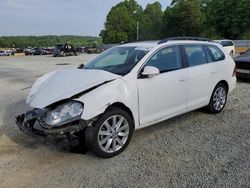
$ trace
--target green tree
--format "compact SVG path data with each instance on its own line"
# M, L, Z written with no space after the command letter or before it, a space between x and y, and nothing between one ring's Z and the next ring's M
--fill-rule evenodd
M210 26L215 30L217 34L224 38L237 39L245 33L250 30L250 1L248 0L211 0L207 5L207 21Z
M202 27L204 22L205 16L203 12L202 11L202 2L199 0L183 0L179 1L176 1L173 6L167 8L164 13L163 24L163 35L167 37L172 36L201 36L202 34Z
M250 37L250 27L249 30L243 33L242 34L240 38L245 39L249 39Z
M147 40L156 39L160 39L162 36L162 22L164 13L163 13L161 4L159 2L155 2L155 3L147 5L144 11L144 18L142 23L141 24L141 38Z
M97 42L97 43L101 43L101 42L100 38L96 37L80 36L72 36L69 35L65 36L18 36L4 37L0 37L0 48L3 47L11 48L14 44L17 48L37 47L49 47L53 46L57 43L63 43L68 42L78 47L83 46L90 45Z
M111 9L107 16L105 26L105 30L101 31L100 36L102 36L104 44L105 43L117 43L131 41L135 41L136 39L136 23L137 21L142 22L143 16L143 10L141 6L134 0L126 0L122 2L111 8Z

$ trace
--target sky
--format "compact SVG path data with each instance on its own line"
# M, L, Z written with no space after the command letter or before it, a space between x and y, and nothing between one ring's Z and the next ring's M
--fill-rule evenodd
M34 35L73 35L98 36L100 32L104 27L104 23L107 15L113 5L114 6L122 0L0 0L0 36ZM144 9L147 4L155 2L155 0L136 0ZM164 10L170 4L170 0L158 0L162 5Z

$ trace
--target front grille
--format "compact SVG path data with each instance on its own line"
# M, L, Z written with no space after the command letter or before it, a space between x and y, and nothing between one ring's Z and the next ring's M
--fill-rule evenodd
M250 70L250 63L236 63L237 70L238 69Z

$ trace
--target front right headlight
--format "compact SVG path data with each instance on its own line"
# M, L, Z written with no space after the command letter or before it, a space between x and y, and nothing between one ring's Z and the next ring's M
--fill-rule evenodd
M73 101L71 101L64 104L58 106L53 110L47 113L46 118L46 124L54 126L57 125L57 126L60 125L64 124L69 123L78 119L79 119L83 111L83 104L79 102Z

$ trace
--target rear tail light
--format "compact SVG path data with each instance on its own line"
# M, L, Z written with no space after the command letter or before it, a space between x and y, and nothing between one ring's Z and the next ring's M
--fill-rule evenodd
M232 76L234 76L232 77L236 76L237 70L236 66L235 64Z

